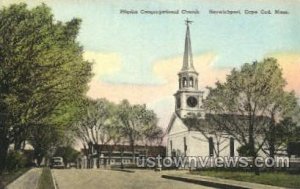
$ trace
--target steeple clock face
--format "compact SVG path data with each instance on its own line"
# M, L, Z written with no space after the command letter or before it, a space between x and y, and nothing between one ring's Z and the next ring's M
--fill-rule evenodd
M196 97L192 96L191 96L187 98L187 105L190 107L196 107L198 103L198 101Z

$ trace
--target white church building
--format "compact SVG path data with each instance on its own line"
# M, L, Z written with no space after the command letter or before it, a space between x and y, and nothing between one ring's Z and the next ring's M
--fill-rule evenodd
M205 131L198 127L209 128L207 120L213 115L209 114L206 114L202 106L204 92L198 88L198 74L193 65L193 60L191 44L190 30L189 26L192 21L186 20L186 30L185 43L182 67L178 74L179 80L179 87L177 91L174 95L175 99L175 111L170 120L167 130L167 156L209 156L213 157L220 156L238 156L237 149L239 144L230 136L221 132L209 130ZM191 115L195 115L200 118L201 124L195 125L185 123L183 119Z

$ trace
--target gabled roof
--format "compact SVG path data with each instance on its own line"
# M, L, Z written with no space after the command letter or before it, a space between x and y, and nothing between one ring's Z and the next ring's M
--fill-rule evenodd
M170 133L169 132L171 129L176 118L177 117L179 117L175 114L177 113L173 113L171 117L170 121L167 128L166 133Z
M226 120L235 120L237 125L240 125L241 127L246 126L247 128L247 123L249 119L247 116L234 114L214 114L208 113L206 114L204 119L197 119L196 122L192 121L187 118L181 118L175 113L174 112L171 119L167 129L167 134L170 131L176 118L180 120L184 126L188 128L189 131L203 131L207 132L216 131L217 128L219 132L225 132L225 128L221 125L225 124L224 125L226 124ZM271 119L265 116L259 116L258 118L259 122L263 121L267 122Z
M171 129L174 124L174 122L177 118L181 123L182 121L182 125L188 128L181 118L178 116L176 112L173 113L167 128L166 133L169 133Z
M200 130L209 132L212 131L216 131L225 132L226 130L224 126L230 127L229 123L230 124L234 123L234 124L239 126L240 127L248 127L248 125L249 117L245 115L231 114L214 114L208 113L205 115L205 119L198 119L196 125L194 122L190 122L187 118L182 119L183 123L187 126L189 130L195 131L199 131ZM258 123L266 123L270 121L270 118L269 118L265 116L258 116L257 119Z

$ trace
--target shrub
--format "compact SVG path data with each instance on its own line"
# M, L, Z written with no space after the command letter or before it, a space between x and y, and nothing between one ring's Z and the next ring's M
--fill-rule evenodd
M27 164L27 158L23 155L24 154L18 151L10 151L8 154L6 164L6 169L9 170L14 170L16 169L25 167L26 162Z

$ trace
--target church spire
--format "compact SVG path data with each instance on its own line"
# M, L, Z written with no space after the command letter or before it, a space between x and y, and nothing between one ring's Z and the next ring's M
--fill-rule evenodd
M174 94L176 102L175 111L178 116L182 118L194 115L204 117L204 111L202 107L203 93L202 91L198 90L198 74L195 70L193 64L192 52L190 35L190 31L189 26L193 22L187 19L185 22L187 27L186 29L185 46L183 60L183 64L182 68L178 74L178 82L179 86L177 92Z
M186 31L185 44L184 54L183 61L183 65L181 71L195 71L193 64L192 50L191 45L190 33L189 26L189 25L193 22L187 19L185 21L187 27Z

